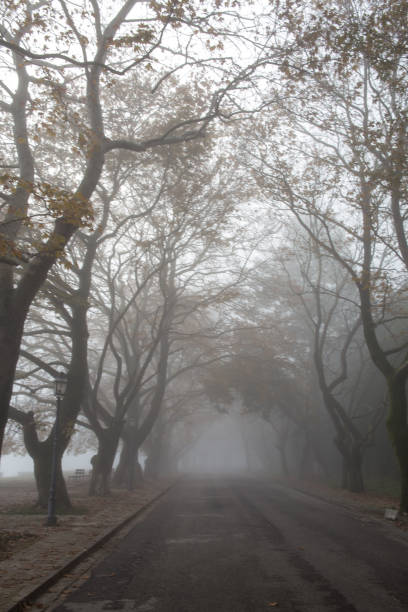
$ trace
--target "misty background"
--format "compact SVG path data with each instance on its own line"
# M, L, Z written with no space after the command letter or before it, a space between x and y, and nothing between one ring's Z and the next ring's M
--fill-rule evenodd
M185 474L228 473L291 480L315 480L356 492L398 490L402 509L408 510L408 431L406 386L408 375L408 238L407 6L405 2L320 3L256 2L249 8L222 2L148 2L63 1L39 4L6 3L1 7L0 58L0 199L0 434L2 478L33 470L41 508L46 506L52 467L57 469L57 496L62 507L72 505L65 477L78 468L87 470L90 495L109 495L113 487L133 489L144 480ZM55 380L62 376L67 385L56 399Z

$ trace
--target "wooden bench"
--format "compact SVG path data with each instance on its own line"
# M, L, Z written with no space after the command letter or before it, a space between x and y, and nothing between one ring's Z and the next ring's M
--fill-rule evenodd
M76 469L73 475L71 475L71 478L74 479L82 479L86 477L87 476L86 471L85 469Z

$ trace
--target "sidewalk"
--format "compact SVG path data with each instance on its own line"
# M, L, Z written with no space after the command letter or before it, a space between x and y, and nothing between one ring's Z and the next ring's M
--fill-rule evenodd
M44 527L45 515L14 513L15 509L35 500L35 491L32 481L20 487L14 482L7 483L7 479L2 479L0 486L0 612L4 612L8 610L57 573L64 573L68 564L80 557L120 524L157 498L171 486L171 481L151 482L144 482L142 486L133 492L114 490L110 498L88 498L87 493L87 481L82 481L69 484L70 493L73 504L83 512L77 514L60 516L56 527Z

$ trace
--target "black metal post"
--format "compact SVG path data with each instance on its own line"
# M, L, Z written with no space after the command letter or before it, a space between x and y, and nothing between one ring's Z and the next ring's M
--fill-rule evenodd
M56 415L54 429L52 453L52 458L51 475L49 495L48 506L48 514L46 523L46 526L57 526L56 505L56 492L57 472L58 450L59 420L61 396L57 394L56 411Z

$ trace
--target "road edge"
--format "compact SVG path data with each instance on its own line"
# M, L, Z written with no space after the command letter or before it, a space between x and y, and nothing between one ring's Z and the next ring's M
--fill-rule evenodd
M27 606L31 606L37 598L60 579L63 575L71 570L77 565L101 547L112 537L116 534L130 522L141 514L169 491L179 481L175 480L163 490L136 511L131 513L116 525L105 532L88 547L76 555L69 561L55 571L50 574L33 588L33 587L28 588L26 592L19 596L18 600L13 602L12 606L4 610L4 612L20 612L27 610Z

